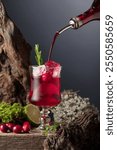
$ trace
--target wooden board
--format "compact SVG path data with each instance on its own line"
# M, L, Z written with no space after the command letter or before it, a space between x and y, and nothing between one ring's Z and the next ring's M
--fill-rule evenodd
M23 134L7 133L0 133L0 150L43 150L43 144L44 140L46 137L40 133L31 133Z

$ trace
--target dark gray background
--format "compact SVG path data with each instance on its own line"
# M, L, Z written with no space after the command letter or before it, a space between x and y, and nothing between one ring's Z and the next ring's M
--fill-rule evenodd
M95 21L89 23L78 30L70 30L63 33L58 39L56 43L54 48L53 59L58 62L63 66L62 71L62 89L69 89L80 90L80 95L83 97L89 97L94 104L99 107L100 101L100 43L100 32L99 34L100 23L99 21ZM70 18L80 14L88 9L92 3L92 0L4 0L4 3L7 9L9 15L12 19L17 25L19 27L25 38L34 48L34 43L39 43L43 52L44 58L46 60L51 41L55 32L63 27L68 23ZM34 57L34 52L32 52L31 58L32 64L35 64Z

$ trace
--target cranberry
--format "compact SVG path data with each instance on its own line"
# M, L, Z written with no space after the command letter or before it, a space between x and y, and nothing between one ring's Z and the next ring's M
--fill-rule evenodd
M24 122L22 127L23 131L27 133L28 132L30 131L31 127L30 123L27 121L25 122Z
M6 123L6 125L10 131L13 131L13 127L16 125L12 123Z
M20 125L15 125L13 128L13 132L16 133L21 133L22 131L22 126Z
M46 73L41 76L41 80L45 82L45 81L49 81L51 79L51 75L48 73Z
M4 133L7 133L8 129L8 128L5 124L1 124L0 127L0 131Z

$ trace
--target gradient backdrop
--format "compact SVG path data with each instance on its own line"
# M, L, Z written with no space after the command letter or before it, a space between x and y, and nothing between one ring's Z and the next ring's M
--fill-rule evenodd
M58 38L54 48L53 59L59 62L62 66L62 90L66 89L70 89L79 90L82 97L89 97L94 104L99 107L100 101L100 32L100 21L95 21L88 24L77 30L71 29L65 32ZM19 27L25 38L34 48L34 43L39 43L43 52L44 58L46 60L51 41L55 32L55 31L59 30L69 23L69 19L85 11L89 8L92 3L92 0L3 0L6 7L9 15L16 24ZM31 59L32 64L35 64L34 56L34 52L32 52Z

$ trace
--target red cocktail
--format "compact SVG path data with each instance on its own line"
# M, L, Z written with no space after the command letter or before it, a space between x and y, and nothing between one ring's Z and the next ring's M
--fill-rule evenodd
M61 68L60 64L57 63L53 61L49 61L44 64L45 65L37 66L32 66L31 69L31 86L29 96L29 101L35 105L43 107L48 107L55 106L59 104L61 100L60 97L60 76Z

